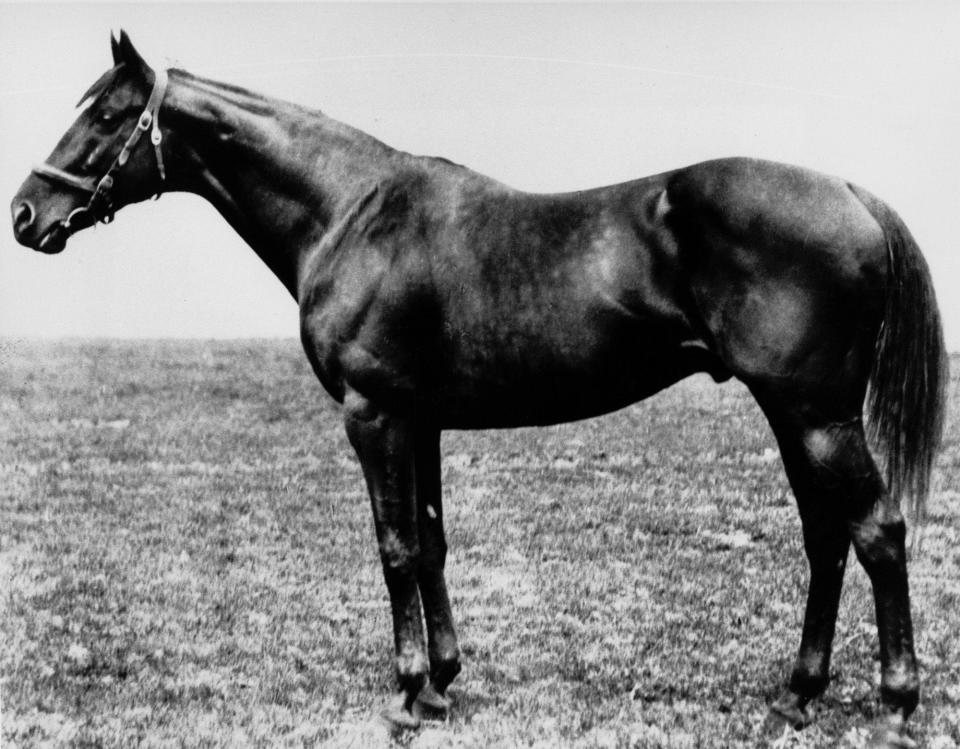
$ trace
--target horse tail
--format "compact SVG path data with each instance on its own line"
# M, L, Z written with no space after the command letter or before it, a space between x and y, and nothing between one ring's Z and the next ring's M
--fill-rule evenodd
M879 224L885 237L888 259L885 307L874 347L874 358L866 404L869 437L885 459L885 478L892 502L905 497L915 521L922 520L931 485L931 471L943 434L948 377L948 364L939 312L928 266L916 242L899 216L883 202L851 184L851 189Z

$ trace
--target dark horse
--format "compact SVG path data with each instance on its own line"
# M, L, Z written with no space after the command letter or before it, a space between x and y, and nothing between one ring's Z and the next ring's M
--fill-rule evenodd
M905 746L904 726L918 699L900 497L921 512L942 427L946 365L939 315L927 267L905 225L881 200L845 181L791 166L743 158L712 161L614 186L555 196L523 193L446 160L405 154L322 114L175 70L150 69L123 33L112 41L114 65L81 97L86 106L45 163L30 174L11 204L18 241L48 254L61 251L71 233L112 217L124 205L167 191L189 191L207 198L260 256L299 303L302 343L321 384L342 405L347 434L358 455L370 493L383 571L392 609L399 690L383 713L396 725L415 725L423 709L446 710L446 689L462 667L444 578L445 546L441 500L440 430L546 425L598 415L632 404L698 371L745 382L770 422L799 506L811 578L800 648L787 688L771 709L771 722L799 726L808 719L807 703L825 689L844 570L851 543L873 586L881 654L883 715L873 734L874 746ZM886 460L883 477L869 452L862 418L865 404L870 428Z

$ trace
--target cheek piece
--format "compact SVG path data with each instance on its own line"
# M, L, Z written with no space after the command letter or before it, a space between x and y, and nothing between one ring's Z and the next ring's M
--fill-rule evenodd
M73 221L85 213L91 224L99 222L108 223L113 220L115 211L112 193L115 176L128 160L131 153L146 132L151 131L150 140L154 149L160 182L154 197L159 198L166 178L161 146L162 133L159 127L159 110L168 85L168 73L164 68L155 71L155 81L152 91L133 131L126 140L119 154L102 177L87 177L76 175L47 163L35 166L32 171L40 176L81 191L92 193L87 205L73 210L62 224L65 229L69 230Z

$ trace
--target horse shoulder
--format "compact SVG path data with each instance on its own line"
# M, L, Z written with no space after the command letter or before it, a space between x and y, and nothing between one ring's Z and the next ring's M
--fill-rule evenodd
M312 252L301 281L301 334L309 357L322 382L335 397L342 397L345 384L369 396L398 400L410 399L428 366L439 326L433 287L432 267L438 247L438 217L444 212L434 197L444 191L431 174L414 170L404 170L385 175L356 200Z

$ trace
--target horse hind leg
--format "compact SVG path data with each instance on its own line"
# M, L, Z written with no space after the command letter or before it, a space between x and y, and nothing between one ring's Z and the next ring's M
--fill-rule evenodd
M807 721L806 705L828 686L831 648L848 549L852 542L858 559L870 578L874 595L881 656L881 699L886 711L874 733L871 747L909 746L902 727L918 702L918 680L912 633L904 542L905 532L904 520L895 502L891 501L868 448L859 415L835 420L810 407L788 409L771 404L772 398L759 397L776 435L790 483L798 501L811 574L800 648L786 692L771 706L771 723L801 725Z
M785 723L799 729L808 722L807 704L820 695L828 686L830 661L836 620L850 543L850 539L843 513L837 503L830 499L831 490L826 487L818 459L809 449L824 438L813 431L805 431L784 420L772 417L771 422L780 447L781 454L799 509L810 576L800 646L786 690L772 706L768 722L774 729Z

